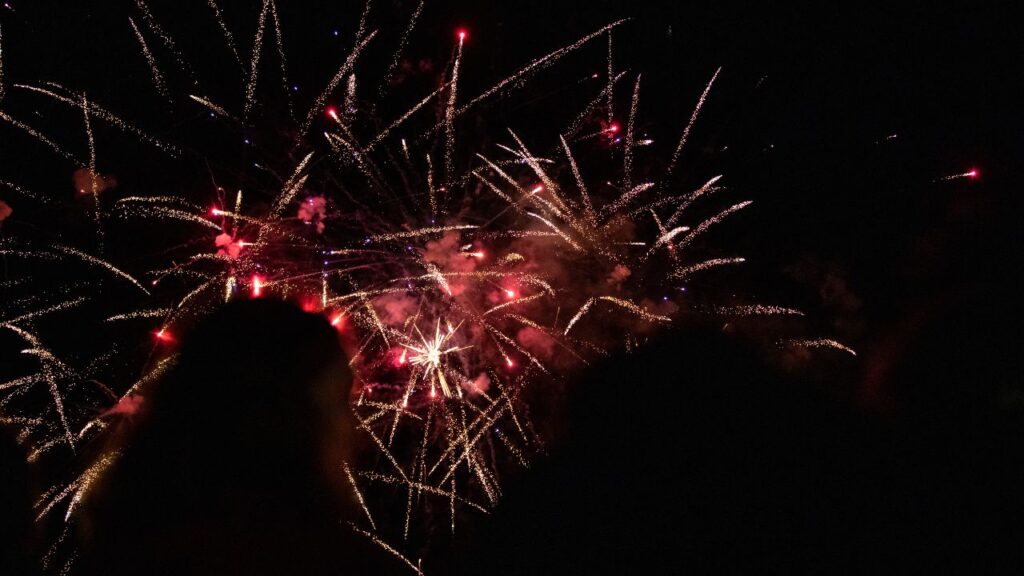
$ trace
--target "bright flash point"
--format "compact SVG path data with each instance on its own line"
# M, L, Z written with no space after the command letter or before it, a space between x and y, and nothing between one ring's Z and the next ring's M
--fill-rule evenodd
M264 285L264 280L261 276L257 275L253 275L252 280L252 296L255 298L261 296Z
M435 327L433 338L425 336L416 327L416 331L420 338L420 345L408 344L405 348L414 352L408 362L428 373L433 372L432 390L435 382L439 384L445 397L451 397L451 391L444 374L442 364L447 356L472 347L473 346L450 346L449 342L461 324L446 332L442 332L440 325L440 320L438 320Z

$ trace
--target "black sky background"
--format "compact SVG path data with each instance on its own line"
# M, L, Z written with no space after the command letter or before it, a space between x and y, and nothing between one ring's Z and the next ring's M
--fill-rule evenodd
M733 199L754 198L754 207L714 238L719 246L750 258L740 289L770 302L807 309L818 334L837 337L862 352L856 363L840 360L834 384L853 400L884 410L938 420L948 415L1014 413L1024 400L1020 385L1018 300L1012 278L1020 260L1019 129L1016 119L1021 52L1009 4L908 7L896 2L873 4L823 3L811 6L725 2L616 1L567 2L526 0L514 2L428 2L410 52L443 67L457 26L469 29L462 94L474 94L526 62L622 16L634 19L615 34L617 67L643 73L641 128L666 147L674 143L705 83L719 65L724 68L682 162L695 181L724 172ZM9 84L52 79L89 90L96 101L131 118L152 118L153 95L148 71L125 17L138 14L131 1L12 1L1 12L7 109L29 114L41 128L74 120L38 117ZM290 70L302 111L347 51L362 7L358 2L279 1ZM210 94L239 103L240 73L227 55L205 2L152 1L147 3L191 59ZM511 104L498 104L495 122L540 123L566 120L564 84L584 77L606 47L599 41L590 53L540 76L528 92L540 102L526 115ZM6 126L0 138L0 173L10 180L48 178L72 194L68 175L57 173ZM108 169L119 177L123 194L152 174L146 154L124 141L113 144L120 158ZM251 46L258 2L222 1L245 62ZM387 0L374 3L369 22L393 42L415 2ZM277 81L270 57L261 94L270 98ZM940 177L979 169L981 178L936 182ZM617 92L622 117L633 76Z

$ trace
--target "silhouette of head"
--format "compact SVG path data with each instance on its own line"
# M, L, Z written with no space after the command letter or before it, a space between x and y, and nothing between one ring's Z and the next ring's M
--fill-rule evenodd
M284 302L260 299L230 303L200 322L185 339L176 362L163 379L143 392L142 408L115 450L121 454L88 494L82 515L82 566L87 573L275 573L295 569L314 574L322 557L336 552L338 531L347 513L342 465L350 439L348 398L351 379L336 332L326 320Z
M351 379L336 332L322 316L305 313L288 303L272 300L259 299L232 303L205 319L186 337L173 370L145 399L139 435L186 448L185 457L211 459L206 464L258 470L269 464L305 465L325 457L337 461L341 451L324 452L328 440L340 451L344 420L347 415Z
M549 573L612 574L652 572L656 574L785 571L804 572L810 569L878 559L888 536L884 506L872 498L879 493L887 494L885 455L879 448L869 421L833 405L828 399L780 376L763 362L759 352L712 329L688 328L626 356L615 356L595 367L573 389L564 431L551 448L550 458L539 462L517 482L507 482L498 508L454 553L441 573L519 575Z

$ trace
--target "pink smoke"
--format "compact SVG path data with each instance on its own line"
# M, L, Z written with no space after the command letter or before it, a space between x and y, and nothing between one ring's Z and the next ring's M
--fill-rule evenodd
M530 353L543 359L548 359L552 358L554 354L555 342L551 337L542 331L532 327L527 326L519 330L516 337L517 342Z
M468 273L476 270L477 262L475 258L461 251L460 246L460 234L456 231L450 231L445 233L443 237L437 240L427 242L423 257L426 261L436 265L442 273ZM467 283L456 280L448 280L451 296L461 295L467 289Z
M117 186L117 181L115 177L111 176L104 176L93 172L87 168L79 168L73 174L73 183L75 190L81 193L93 193L93 181L95 178L95 191L100 192Z
M390 294L385 294L375 298L373 302L380 318L384 323L393 326L403 326L407 319L416 313L418 305L418 298L409 295L400 293L394 293Z
M326 199L322 196L311 196L299 205L297 217L305 223L309 225L315 225L317 233L323 233L324 229L324 223L323 221L326 216Z
M217 254L234 259L238 257L244 244L239 241L236 242L232 236L226 233L222 233L215 238L215 245L219 248Z
M132 416L138 413L142 408L144 401L143 396L138 394L130 394L121 398L120 401L104 413L103 416L117 415Z
M628 279L631 274L631 270L623 264L616 264L614 268L606 280L608 283L617 288L621 288L622 284Z
M482 372L473 380L467 380L463 382L463 386L464 390L471 394L476 394L485 393L490 389L491 381L486 373Z

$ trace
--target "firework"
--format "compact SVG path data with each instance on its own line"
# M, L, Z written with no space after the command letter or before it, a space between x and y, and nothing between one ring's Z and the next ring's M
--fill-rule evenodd
M228 52L243 70L240 111L196 93L200 78L149 8L139 0L137 17L127 19L160 100L211 112L230 130L244 130L256 116L265 34L274 34L291 128L280 133L290 153L236 170L290 175L274 183L229 193L222 187L103 200L93 125L114 126L172 158L194 154L195 144L158 138L100 106L89 95L54 84L19 83L0 98L33 97L38 104L80 110L88 138L87 161L80 161L58 135L47 135L0 111L0 119L40 142L76 168L88 170L97 254L82 246L40 245L18 237L0 238L0 257L62 266L76 261L140 292L137 305L102 309L100 324L137 327L151 338L151 362L140 361L134 380L103 371L112 356L134 361L118 341L90 362L69 362L43 344L47 335L34 332L33 321L100 302L110 283L81 282L70 269L59 287L46 290L22 278L3 278L6 291L39 295L0 310L0 325L29 346L20 352L35 358L39 371L0 383L0 411L8 418L22 418L26 433L44 453L89 442L112 415L132 408L132 395L173 363L174 333L225 300L283 296L323 314L354 344L349 359L355 378L353 404L358 426L379 457L365 458L344 470L369 524L355 529L397 556L425 497L447 500L453 531L459 509L486 510L500 498L499 472L508 462L526 465L542 444L528 410L530 391L670 323L684 303L660 296L701 271L743 262L743 258L690 258L695 239L751 203L739 202L706 218L695 217L689 207L719 189L719 175L690 191L671 178L720 69L713 72L660 178L635 183L642 160L636 149L652 142L639 132L640 76L633 84L624 139L619 139L613 93L626 72L613 70L612 34L623 22L614 22L533 61L472 98L462 97L463 53L471 48L466 29L455 30L451 62L435 87L391 119L375 118L362 103L357 75L375 76L359 66L376 37L364 12L347 56L306 110L294 113L278 10L273 0L262 2L247 70L219 5L208 0ZM534 154L512 128L496 145L480 146L459 131L460 120L494 98L507 97L535 75L594 40L607 37L606 77L582 114L544 146L549 156ZM147 223L174 238L145 266L123 266L100 256L100 241L125 242L109 235L105 219ZM66 518L110 461L102 460L73 482L57 486L38 503L41 518L63 505ZM401 533L389 533L377 509L396 505L372 491L377 484L403 488ZM423 7L417 5L381 79L379 96L386 95ZM800 312L777 306L745 304L704 308L720 315L794 315ZM620 174L590 176L578 158L602 154L615 158ZM26 399L32 388L46 384L52 401L46 410ZM171 61L162 63L147 45L145 31L165 47ZM793 344L849 350L832 340L808 340ZM3 180L3 187L31 200L40 196ZM242 180L237 173L213 173L213 180Z
M949 175L941 177L935 180L936 182L943 181L947 181L963 179L976 179L980 177L980 172L977 168L973 168L968 171L963 173Z

